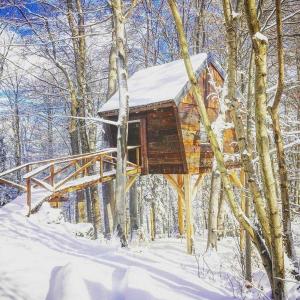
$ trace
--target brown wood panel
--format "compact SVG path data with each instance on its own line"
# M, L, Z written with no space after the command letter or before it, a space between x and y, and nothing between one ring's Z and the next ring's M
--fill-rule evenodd
M197 106L192 94L189 91L181 100L177 108L173 101L166 101L161 103L164 105L146 106L138 109L130 108L130 120L135 119L143 119L143 130L140 131L141 151L141 156L143 160L142 174L183 174L187 173L194 174L205 172L211 168L213 156L208 140L205 140L204 128L200 128L200 117L198 113ZM215 121L218 115L219 109L219 101L214 86L221 87L223 83L223 78L211 64L208 70L204 70L199 79L199 85L207 110L209 118L211 122ZM224 149L225 153L234 153L238 150L237 146L235 133L234 129L226 129L224 132ZM116 139L116 130L112 129L112 134L115 141ZM230 116L226 112L226 120L230 122ZM213 76L215 85L211 83L210 76ZM131 134L129 130L129 139Z
M180 144L181 140L178 133L174 107L170 107L166 108L162 108L152 111L147 112L147 133L148 155L149 174L170 174L170 172L175 174L184 172L184 162L182 157Z
M200 141L201 132L205 129L200 127L200 117L198 113L196 104L190 91L185 97L183 97L178 107L178 114L180 121L184 147L187 162L188 172L192 174L199 173L209 170L212 165L213 154L208 141ZM215 85L217 89L223 85L223 79L217 70L210 64L209 71L205 70L201 75L199 79L199 86L204 98L209 118L211 122L215 121L219 112L219 100L216 94ZM237 150L236 139L234 129L226 129L224 132L224 151L227 153L235 153ZM211 84L210 76L213 76L215 84Z

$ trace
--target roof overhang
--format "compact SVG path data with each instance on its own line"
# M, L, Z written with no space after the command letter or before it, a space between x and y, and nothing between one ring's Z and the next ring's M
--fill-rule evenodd
M184 86L180 89L179 93L172 99L166 100L162 100L142 105L138 105L129 107L129 113L136 113L159 108L169 106L178 106L182 98L187 94L191 87L190 81L187 81ZM225 72L219 63L214 55L208 52L206 59L202 63L195 71L197 79L199 78L201 74L210 64L214 66L223 79L225 78ZM108 110L99 110L98 115L103 117L116 116L118 113L118 109Z
M129 109L129 113L131 114L143 112L151 110L156 110L161 108L172 107L176 107L176 104L174 100L167 100L163 101L155 102L154 103L143 105L131 107ZM108 117L117 116L118 114L118 109L114 109L116 110L104 111L99 111L98 114L99 116L104 117Z

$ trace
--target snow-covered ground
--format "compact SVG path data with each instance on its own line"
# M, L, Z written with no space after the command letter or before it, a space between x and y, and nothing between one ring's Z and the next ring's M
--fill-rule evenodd
M205 238L199 239L196 244L198 256L190 256L185 253L186 246L184 240L176 239L160 239L156 241L124 250L119 248L118 243L114 242L107 244L74 236L74 225L67 223L56 224L51 222L57 218L54 213L59 211L45 207L39 213L28 218L23 215L22 198L0 209L0 300L12 300L88 300L92 299L105 300L139 300L170 299L174 300L197 299L212 299L216 300L235 299L266 299L267 290L259 291L253 288L249 289L245 288L243 280L239 278L236 241L232 238L223 239L219 245L218 252L207 253L203 255L205 248ZM257 272L256 277L257 287L260 282L262 287L266 285L264 274ZM296 288L293 293L292 299L296 299Z

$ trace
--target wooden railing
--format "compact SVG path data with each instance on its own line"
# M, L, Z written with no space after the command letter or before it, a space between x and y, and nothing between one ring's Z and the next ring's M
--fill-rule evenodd
M28 163L4 172L0 173L0 184L9 185L19 189L27 193L27 203L30 215L32 200L32 189L38 187L44 189L50 197L58 197L66 193L82 189L100 182L105 182L114 179L115 176L117 148L108 148L95 153L84 154L69 156L53 159L39 161ZM141 170L140 165L140 146L129 146L128 151L135 151L135 162L127 161L127 174L132 176L139 174ZM26 172L23 176L24 183L5 178L17 172Z

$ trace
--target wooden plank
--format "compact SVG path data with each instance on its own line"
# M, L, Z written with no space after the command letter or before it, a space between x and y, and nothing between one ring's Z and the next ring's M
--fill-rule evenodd
M77 170L68 176L64 179L59 182L55 185L55 189L59 188L61 186L72 178L79 174L84 170L94 163L97 159L97 158L98 157L94 158L86 164L81 167Z
M148 160L148 156L147 143L148 143L147 138L147 125L146 118L142 118L140 121L140 136L141 150L142 168L142 173L144 174L148 174L149 172Z
M73 160L72 162L63 167L56 169L53 175L54 176L62 172L67 169L75 163ZM47 176L41 179L44 181L47 180L51 178L51 174Z
M193 223L192 212L191 193L191 184L190 179L191 175L187 174L183 174L184 184L184 194L185 204L186 210L185 208L186 214L186 230L187 238L186 236L187 244L187 253L192 255L193 251Z
M180 235L183 236L185 231L184 230L184 217L183 212L184 200L181 194L179 193L177 193L177 197L178 215L178 230ZM180 174L178 175L177 176L177 183L178 185L181 189L182 191L183 183L183 178L181 174Z
M12 186L13 186L21 190L26 191L26 186L24 186L20 184L14 182L3 178L0 178L0 182L4 183L2 184L6 184Z
M55 168L54 164L51 164L50 169L50 185L53 186L54 186L55 182L54 178L55 174Z
M41 172L50 167L53 164L45 164L47 165L43 165L37 168L36 168L29 172L24 175L23 178L26 179L36 175Z
M199 174L195 183L192 190L192 202L195 198L198 190L199 185L201 185L201 183L202 183L205 176L205 173L200 173L202 174Z
M179 195L183 198L184 198L184 194L182 190L182 187L180 187L175 179L169 174L164 174L164 176L171 185L172 186L173 186Z
M26 197L28 209L28 216L30 216L31 212L31 181L30 177L26 179L26 193L27 191Z
M32 182L34 182L38 185L51 192L55 191L54 190L54 188L52 186L45 182L41 180L37 179L33 177L31 177Z
M0 177L2 177L6 175L14 172L19 170L23 168L25 168L30 164L23 164L25 165L18 166L14 168L4 171L5 172L0 173Z
M125 192L127 193L136 180L138 176L139 175L134 175L136 176L131 176L128 181L127 180Z

